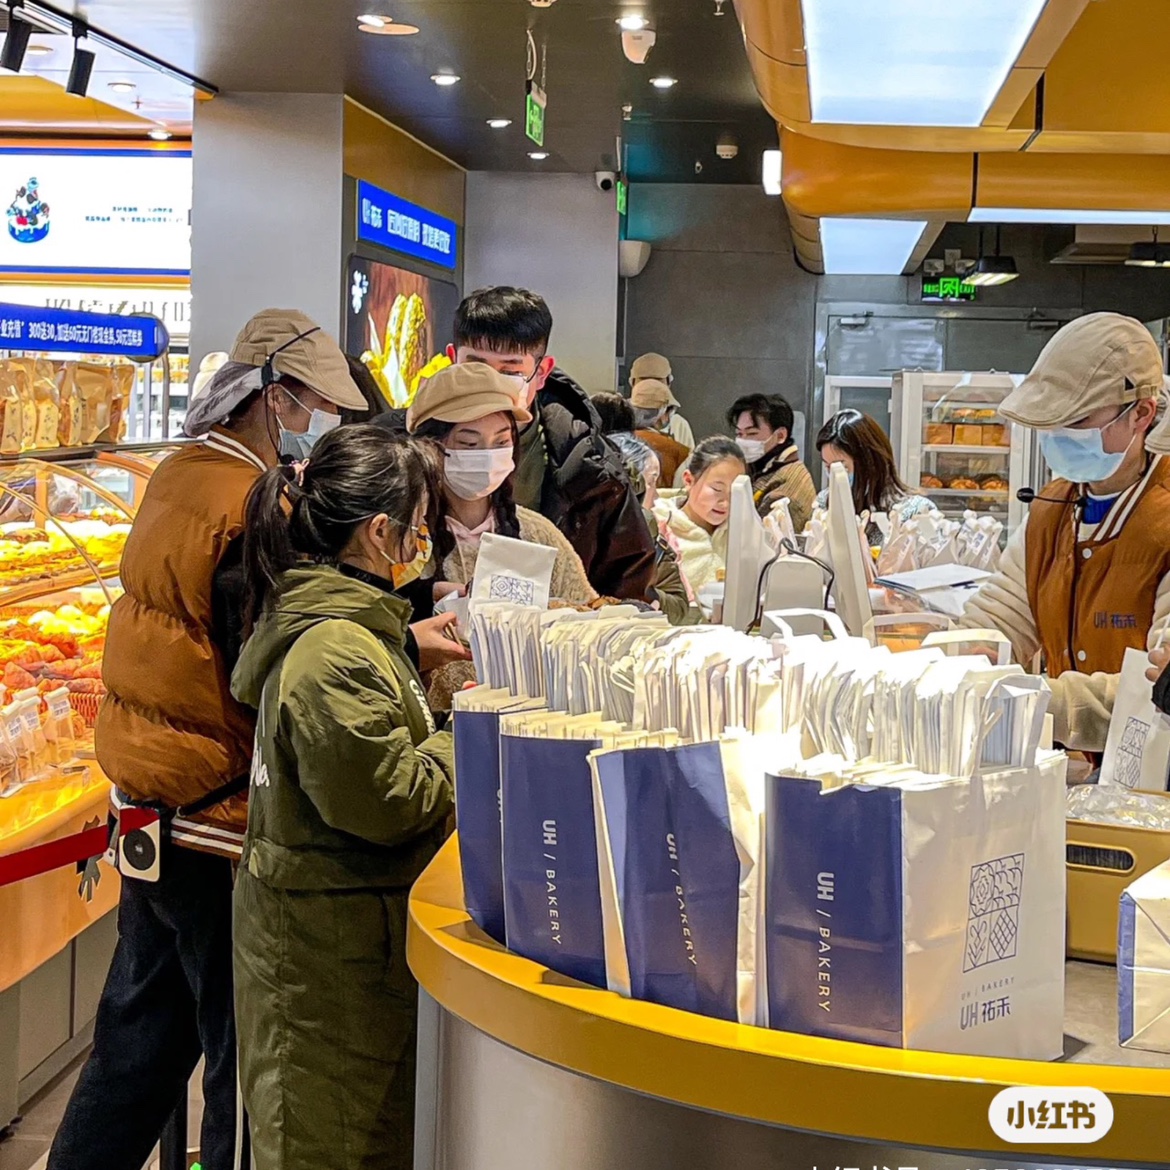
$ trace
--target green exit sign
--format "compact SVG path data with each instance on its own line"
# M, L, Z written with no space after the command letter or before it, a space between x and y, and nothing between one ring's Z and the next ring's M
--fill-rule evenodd
M921 301L952 301L971 302L977 300L977 287L955 276L943 276L939 277L923 277L921 295Z
M526 136L538 146L543 147L545 134L545 112L547 104L547 98L545 92L533 82L529 82L526 104Z

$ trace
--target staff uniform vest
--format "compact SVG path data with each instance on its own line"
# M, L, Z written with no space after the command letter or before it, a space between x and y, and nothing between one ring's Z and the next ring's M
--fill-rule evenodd
M1035 622L1050 678L1068 671L1118 673L1127 648L1146 649L1159 584L1170 571L1170 460L1156 455L1142 479L1120 494L1101 523L1086 537L1079 523L1081 486L1062 480L1053 481L1042 491L1045 498L1034 501L1026 529L1025 562L1029 605Z

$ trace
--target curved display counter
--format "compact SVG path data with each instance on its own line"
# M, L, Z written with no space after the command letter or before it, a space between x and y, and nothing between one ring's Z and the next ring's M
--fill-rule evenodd
M1116 1043L1116 973L1112 968L1071 962L1068 972L1065 1062L1045 1063L945 1055L839 1042L738 1025L632 1000L584 986L504 950L475 927L463 906L457 839L451 840L411 892L408 958L421 987L419 1106L416 1170L511 1170L555 1166L560 1170L656 1170L660 1167L927 1167L936 1170L975 1166L1167 1165L1166 1119L1170 1114L1170 1056L1119 1049ZM1014 1086L1097 1088L1109 1097L1116 1117L1108 1134L1092 1145L1009 1145L996 1136L988 1122L988 1106L1001 1089Z

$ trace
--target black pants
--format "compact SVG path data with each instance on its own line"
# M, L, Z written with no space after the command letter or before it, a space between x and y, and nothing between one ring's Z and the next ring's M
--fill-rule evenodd
M93 1050L81 1073L50 1152L48 1166L53 1170L142 1170L172 1110L181 1099L201 1055L206 1056L201 1160L204 1170L232 1170L235 1156L237 1094L232 972L232 862L164 842L159 883L123 878L118 916L119 939L97 1012Z

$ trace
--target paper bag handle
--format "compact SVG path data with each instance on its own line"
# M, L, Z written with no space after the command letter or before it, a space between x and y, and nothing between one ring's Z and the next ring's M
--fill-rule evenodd
M805 607L796 607L777 610L769 610L768 614L774 620L789 617L818 617L822 619L826 628L833 636L835 640L848 640L849 634L841 618L834 612L820 609Z
M957 653L960 646L976 643L989 643L997 647L996 666L1005 666L1010 664L1012 646L1009 640L999 631L988 629L959 629L939 631L927 635L922 644L924 648L931 646L941 646L949 656Z

